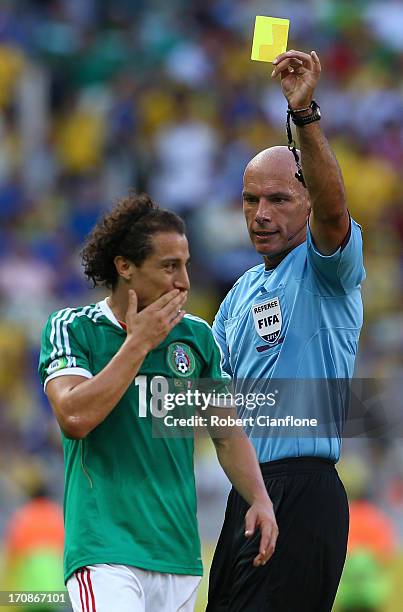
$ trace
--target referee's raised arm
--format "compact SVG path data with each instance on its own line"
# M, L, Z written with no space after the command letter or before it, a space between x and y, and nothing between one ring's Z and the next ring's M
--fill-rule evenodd
M313 50L310 54L292 50L282 54L273 62L275 66L271 78L280 77L282 90L288 102L289 117L296 126L300 147L302 173L309 196L311 211L309 222L313 239L318 250L325 255L331 254L337 250L344 241L349 230L349 218L342 176L338 163L320 126L320 109L313 96L322 70L318 55Z

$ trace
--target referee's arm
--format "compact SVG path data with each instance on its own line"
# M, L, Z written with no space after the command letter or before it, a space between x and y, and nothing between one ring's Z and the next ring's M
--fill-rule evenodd
M241 427L234 426L229 427L209 428L211 436L215 446L219 462L234 487L250 506L245 517L245 537L251 537L254 533L256 528L260 529L261 535L259 551L253 562L254 566L264 565L273 554L278 536L278 529L272 504L265 487L260 469L253 446ZM231 413L236 418L235 411L226 411L226 417Z
M347 208L343 179L338 163L322 130L319 120L296 127L300 146L302 171L308 192L311 209L309 223L315 246L322 255L331 255L342 245L349 231L350 220ZM322 70L320 60L316 52L306 53L294 50L290 50L276 57L272 78L280 77L282 90L290 109L297 111L300 118L311 115L313 111L311 105Z
M343 244L349 231L350 223L350 217L347 209L343 178L338 163L322 130L319 123L313 123L297 129L300 143L302 169L309 195L311 206L311 211L309 219L309 225L315 245L320 253L324 255L332 255Z

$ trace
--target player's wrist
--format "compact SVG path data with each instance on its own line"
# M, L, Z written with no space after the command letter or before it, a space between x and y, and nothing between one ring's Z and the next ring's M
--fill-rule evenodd
M141 338L136 334L132 332L128 332L126 340L123 346L130 352L131 356L144 359L147 355L153 348L150 343L143 338Z

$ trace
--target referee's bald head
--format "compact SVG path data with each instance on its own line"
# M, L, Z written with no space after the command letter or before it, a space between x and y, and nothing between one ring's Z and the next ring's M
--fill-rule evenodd
M286 146L276 146L264 150L257 154L248 164L245 170L242 196L244 213L251 240L256 250L266 258L267 265L273 265L279 262L291 250L303 242L306 237L306 224L311 210L308 191L296 177L296 169L294 157Z
M295 176L296 168L294 156L287 146L274 146L261 151L249 161L245 169L244 176L244 181L248 174L255 172L266 175L273 180L283 180L290 181L290 187L295 188L305 197L308 195L304 186ZM300 158L300 151L297 150L298 155Z

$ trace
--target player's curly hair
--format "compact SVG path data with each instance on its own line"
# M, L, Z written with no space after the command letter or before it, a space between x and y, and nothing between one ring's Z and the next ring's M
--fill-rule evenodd
M119 200L116 206L99 221L89 235L81 254L85 275L94 282L94 286L103 285L112 289L116 286L118 275L114 262L114 258L119 255L125 257L136 265L141 265L152 252L152 235L158 232L176 232L182 235L185 234L185 225L182 219L172 211L162 209L146 194L137 195L131 191L128 196Z

